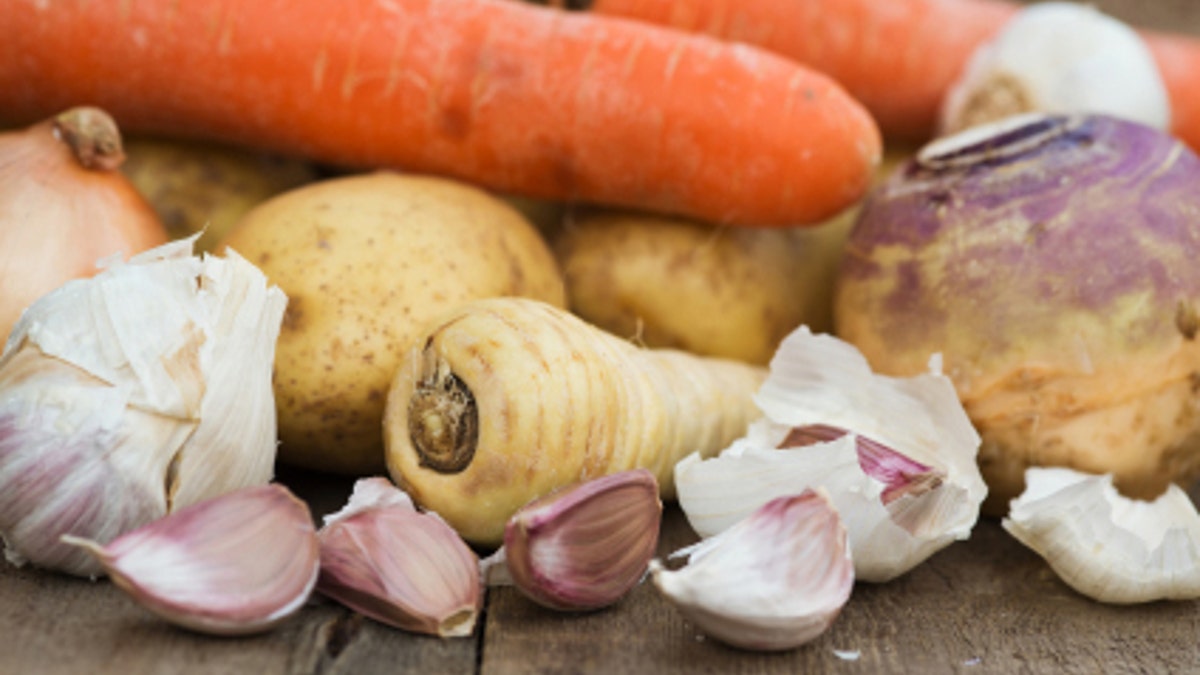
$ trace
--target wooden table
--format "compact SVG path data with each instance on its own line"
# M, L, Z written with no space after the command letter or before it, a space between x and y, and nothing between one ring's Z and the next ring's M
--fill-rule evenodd
M314 602L268 635L236 639L211 638L176 629L149 615L108 582L93 582L0 563L0 675L50 674L267 675L413 673L434 674L631 673L924 673L1200 673L1200 602L1159 603L1129 607L1105 606L1081 597L1062 584L1040 558L1007 535L995 520L980 521L970 540L954 544L902 578L883 585L859 584L833 628L814 642L790 653L764 654L737 651L701 637L648 583L608 610L576 615L541 609L510 588L491 588L480 624L473 638L446 640L410 635L378 624L333 604ZM1093 5L1143 26L1200 34L1200 3L1196 0L1100 0ZM317 515L339 509L349 492L350 482L291 472L279 478L308 500ZM666 554L696 539L677 509L667 509L660 552Z
M474 637L446 640L409 634L375 623L332 603L315 600L271 633L247 638L213 638L176 629L144 611L108 581L95 582L0 564L0 674L175 675L432 674L627 673L922 673L1200 673L1200 601L1113 607L1089 601L1062 584L1039 557L1016 542L994 520L983 520L968 541L955 543L900 579L881 585L860 583L829 632L796 651L767 654L739 651L704 638L647 582L612 608L584 614L559 613L536 606L510 587L490 588L483 616ZM279 479L309 501L317 515L338 509L349 494L350 482L287 471ZM668 508L659 552L664 555L696 540L680 511Z

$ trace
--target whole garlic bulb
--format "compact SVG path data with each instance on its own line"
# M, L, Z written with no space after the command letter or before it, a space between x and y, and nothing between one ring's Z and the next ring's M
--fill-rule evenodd
M225 258L192 256L193 238L169 243L122 262L111 260L97 277L69 282L36 301L18 320L0 358L0 533L6 542L6 558L80 575L101 575L101 567L84 550L59 542L64 534L104 543L181 507L242 487L269 482L275 462L276 432L271 376L275 344L287 298L252 265L231 251Z
M1162 130L1170 128L1170 100L1151 50L1133 28L1087 4L1072 2L1043 2L1022 8L990 41L979 48L944 99L939 122L941 132L946 135L1022 113L1098 113L1123 118Z

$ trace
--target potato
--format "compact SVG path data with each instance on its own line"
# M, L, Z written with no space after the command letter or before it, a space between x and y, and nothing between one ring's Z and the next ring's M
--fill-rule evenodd
M275 392L279 421L281 463L355 476L385 471L382 424L386 393L403 352L411 346L424 322L464 301L490 296L521 295L565 307L564 286L551 252L533 225L507 203L476 188L446 179L381 172L322 180L278 196L249 211L222 243L254 262L290 298L275 356Z
M851 213L816 228L798 229L728 228L659 216L620 212L591 212L572 217L553 238L553 247L567 284L569 309L584 319L611 332L638 340L648 346L678 348L702 355L766 364L784 336L803 323L820 332L831 327L832 283L842 243L850 225Z
M166 226L171 238L182 238L204 230L196 245L197 251L210 251L248 210L270 197L317 179L317 171L307 163L214 144L161 138L135 137L125 139L126 160L120 169L147 199Z

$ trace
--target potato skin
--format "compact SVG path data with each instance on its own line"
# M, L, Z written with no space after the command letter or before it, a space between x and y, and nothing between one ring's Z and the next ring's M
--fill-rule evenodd
M268 198L318 179L317 169L302 161L276 157L232 147L203 142L151 137L132 137L125 140L126 160L120 169L147 199L164 223L172 239L182 238L203 231L195 245L196 251L211 251L247 211Z
M442 178L378 172L319 181L276 197L249 211L223 242L250 260L287 294L289 302L276 351L275 381L282 463L335 473L363 475L385 471L382 423L386 395L393 373L425 322L462 302L488 296L517 295L535 298L561 307L566 304L562 280L552 254L536 229L511 206L477 188Z
M794 229L731 228L647 214L596 211L575 215L555 234L552 244L566 281L570 310L588 321L618 335L633 338L651 347L680 349L697 354L767 364L782 338L803 323L818 332L831 330L832 285L841 246L852 221L850 213L814 228Z

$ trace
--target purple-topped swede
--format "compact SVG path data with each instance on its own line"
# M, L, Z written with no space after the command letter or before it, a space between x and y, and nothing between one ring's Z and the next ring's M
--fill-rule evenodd
M1118 487L1130 497L1153 497L1170 482L1194 478L1200 471L1200 158L1175 138L1146 126L1099 115L1048 116L1034 114L974 129L931 143L869 196L848 240L835 297L836 333L859 348L877 371L904 376L926 370L931 354L938 353L983 441L979 463L991 491L984 511L1000 514L1021 490L1026 466L1060 465L1097 473L1113 473Z

